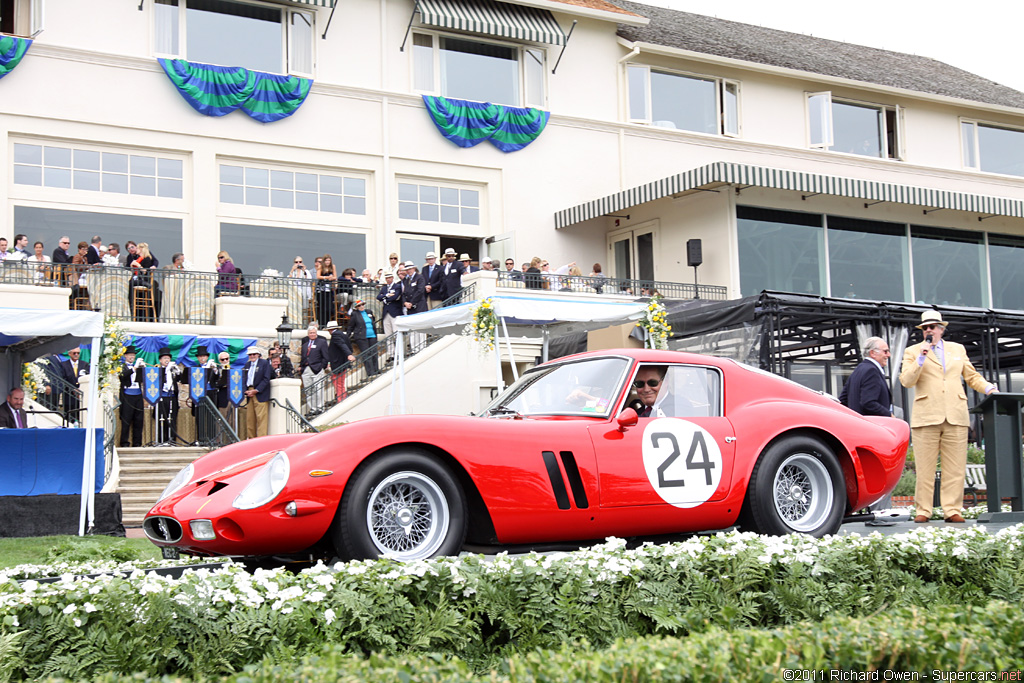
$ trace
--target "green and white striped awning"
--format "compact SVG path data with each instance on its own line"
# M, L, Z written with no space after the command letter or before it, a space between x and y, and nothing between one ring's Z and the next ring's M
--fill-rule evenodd
M323 7L332 8L336 5L336 0L288 0L288 2L299 4L311 5L316 6Z
M485 34L506 38L557 45L565 45L566 36L549 10L484 0L416 0L422 23L426 25Z
M555 228L567 227L593 218L666 197L693 190L707 189L726 184L732 184L856 198L871 201L913 205L935 209L959 210L992 216L1024 217L1024 201L1020 200L850 178L722 162L717 162L563 210L555 213Z

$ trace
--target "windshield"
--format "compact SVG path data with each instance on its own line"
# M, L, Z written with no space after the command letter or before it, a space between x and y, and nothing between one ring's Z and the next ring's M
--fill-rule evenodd
M482 414L487 415L514 414L527 415L557 415L608 416L618 395L626 371L631 363L626 358L599 358L539 367L525 374L492 402Z

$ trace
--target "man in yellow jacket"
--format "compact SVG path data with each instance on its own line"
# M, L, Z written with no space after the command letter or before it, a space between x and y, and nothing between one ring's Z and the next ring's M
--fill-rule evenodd
M905 349L899 380L903 386L915 389L911 418L912 437L917 478L915 494L916 523L929 521L932 511L935 467L940 451L942 455L942 478L940 498L946 522L963 523L962 510L969 418L966 394L961 378L975 391L988 394L998 390L995 385L985 381L972 365L963 345L942 340L947 324L936 310L926 310L922 315L918 329L922 330L923 341Z

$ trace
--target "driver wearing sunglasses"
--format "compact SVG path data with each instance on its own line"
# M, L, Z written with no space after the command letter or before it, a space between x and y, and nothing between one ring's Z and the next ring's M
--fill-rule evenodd
M666 366L658 365L647 365L640 368L634 380L632 385L644 407L643 409L637 411L640 417L651 417L654 404L662 387L667 370Z

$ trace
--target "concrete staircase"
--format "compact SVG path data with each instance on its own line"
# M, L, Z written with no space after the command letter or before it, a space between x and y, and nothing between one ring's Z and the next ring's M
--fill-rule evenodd
M119 474L117 492L121 494L122 512L122 523L127 527L136 527L141 525L145 515L155 503L163 490L179 470L207 452L210 449L189 447L150 447L148 448L117 448Z

